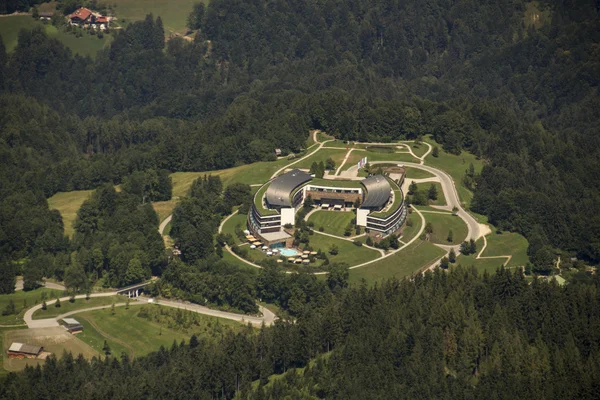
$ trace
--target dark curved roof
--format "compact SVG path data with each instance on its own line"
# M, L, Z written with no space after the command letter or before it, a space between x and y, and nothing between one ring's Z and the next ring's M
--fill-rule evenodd
M311 180L312 176L298 169L295 169L279 176L272 181L266 191L266 201L270 206L291 207L292 205L290 197L292 191L298 186Z
M364 200L360 208L380 208L386 205L390 197L391 187L387 179L382 175L375 175L377 176L372 176L365 179L361 182L365 187L367 192Z

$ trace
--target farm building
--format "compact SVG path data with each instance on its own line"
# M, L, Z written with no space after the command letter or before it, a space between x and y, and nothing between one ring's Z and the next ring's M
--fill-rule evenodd
M94 13L90 10L86 8L80 8L68 16L71 25L88 26L97 27L103 30L111 23L109 17L96 13Z
M21 359L26 358L36 358L40 355L43 350L43 347L31 345L15 342L13 342L9 348L7 354L8 352L8 358L17 358Z
M76 320L72 318L65 318L61 320L61 325L62 325L66 328L69 333L75 334L83 331L83 326Z

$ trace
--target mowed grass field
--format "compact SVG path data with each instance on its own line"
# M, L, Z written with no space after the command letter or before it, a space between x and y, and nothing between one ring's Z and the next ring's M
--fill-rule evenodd
M447 204L443 190L441 184L438 182L425 182L417 184L418 190L427 194L430 187L433 185L436 187L437 193L437 200L429 200L429 205L437 205L442 206Z
M166 201L152 202L152 206L159 218L159 223L161 222L170 215L171 215L173 210L177 204L177 201L173 200L168 200L170 201Z
M435 176L434 175L427 171L417 168L409 167L405 167L406 169L406 175L405 179L409 180L414 179L419 179L432 178Z
M110 4L116 4L115 13L119 24L124 19L128 22L143 20L147 14L153 13L154 18L161 16L166 35L174 32L181 33L186 31L186 25L187 19L193 8L193 5L202 1L196 0L115 0Z
M410 221L412 222L412 226L408 226L408 224L405 224L402 230L402 234L401 241L406 243L416 236L420 229L423 224L422 219L417 213L413 211L413 213L409 214L407 218L407 222Z
M316 232L310 237L310 246L316 251L318 248L327 253L330 263L345 263L351 266L360 264L380 257L380 252L367 248L363 246L359 247L355 245L350 241L346 240L333 238L329 236L323 235ZM340 252L336 255L330 255L329 250L334 243L338 248Z
M322 149L317 152L313 155L289 167L292 168L309 169L314 161L318 164L321 160L324 164L328 158L332 158L334 160L336 169L339 167L345 156L347 152L344 147L339 149Z
M115 308L115 315L111 314L110 309L86 312L78 315L78 319L82 319L97 332L82 338L93 348L102 348L105 335L109 336L109 345L114 352L111 343L124 343L128 346L114 346L122 351L122 347L133 349L135 357L142 356L158 349L162 346L169 349L175 340L178 344L184 339L187 343L192 334L200 336L212 334L216 332L231 329L235 330L241 329L243 325L233 321L195 314L195 317L200 319L200 326L191 327L186 333L178 324L161 323L138 316L142 307L162 307L158 305L146 305L142 306L134 306L127 310L123 307ZM185 311L181 310L182 315L185 315Z
M507 265L507 267L525 266L529 262L529 258L527 254L528 242L526 238L517 233L505 232L500 234L493 233L486 236L487 246L482 256L493 256L512 255L511 259Z
M227 220L223 226L222 233L227 234L231 234L235 243L238 244L242 243L235 233L235 229L238 224L242 231L246 229L247 221L247 214L238 214L234 215Z
M440 145L430 138L425 140L433 146L438 146L439 150L439 157L435 158L431 153L425 158L425 164L445 171L453 178L461 201L468 208L474 194L463 185L463 178L471 163L474 165L475 172L479 174L483 167L483 160L479 160L472 154L464 151L459 155L455 155L445 152Z
M355 217L355 212L328 211L320 210L311 214L308 221L314 223L314 227L317 231L320 227L324 227L324 232L340 236L344 236L345 229ZM354 230L352 230L351 235L355 234Z
M451 214L423 213L427 223L431 223L433 230L430 240L433 243L448 245L454 245L462 243L468 235L468 228L464 221L460 218ZM453 240L450 242L447 240L450 229L453 233Z
M32 316L33 319L42 319L55 317L72 311L79 310L91 307L110 305L114 302L117 303L126 303L126 297L122 296L108 296L106 297L93 297L88 300L84 299L77 299L72 303L68 300L61 300L61 307L56 307L55 304L49 304L46 310L39 309L34 312ZM135 300L131 301L135 303Z
M429 150L428 146L424 144L417 144L413 142L414 143L405 143L406 145L410 147L412 151L416 156L421 157Z
M0 34L5 45L7 52L11 52L16 48L18 39L18 34L21 29L31 29L37 26L42 26L48 35L59 40L74 53L84 56L88 55L94 57L99 50L105 48L112 42L113 38L112 34L105 34L103 38L99 39L96 35L88 35L86 32L82 37L78 38L73 34L61 31L55 27L48 23L45 24L38 20L34 20L31 16L11 16L9 17L3 17L0 21Z
M260 162L244 165L237 167L221 170L198 172L177 172L170 175L173 182L173 196L174 198L187 196L193 181L202 176L207 175L220 176L224 187L234 183L259 184L267 182L277 170L292 162L286 159L281 159L273 162Z
M63 295L63 291L54 289L39 288L31 291L25 291L21 290L11 294L6 294L0 295L0 313L4 310L11 300L14 302L17 313L16 315L5 315L7 316L0 315L0 325L9 325L22 324L23 320L22 318L25 311L31 307L42 302L42 293L46 294L47 299L55 298Z
M484 242L482 237L476 241L477 249L476 253L468 255L459 254L456 261L455 265L461 265L465 267L469 267L474 266L481 274L485 271L491 274L496 272L496 270L502 266L506 262L507 258L483 259L476 259L476 257L482 249Z
M352 284L359 284L363 278L369 284L374 284L375 282L395 277L400 279L412 275L424 267L430 265L436 260L444 255L444 251L431 243L418 240L417 241L398 253L375 262L366 266L350 270L349 281Z
M71 352L76 357L80 354L89 359L100 354L74 335L70 334L62 327L53 327L51 328L23 329L5 331L3 341L3 353L4 355L13 342L27 343L33 345L42 346L46 352L50 352L60 358L64 352ZM3 361L4 370L13 371L18 371L24 369L26 365L33 366L44 363L44 360L34 359L9 359L5 357Z
M70 236L71 238L74 232L73 224L77 216L77 212L85 200L89 199L94 190L86 190L82 191L60 192L49 198L48 203L50 209L55 209L59 211L62 217L66 235Z

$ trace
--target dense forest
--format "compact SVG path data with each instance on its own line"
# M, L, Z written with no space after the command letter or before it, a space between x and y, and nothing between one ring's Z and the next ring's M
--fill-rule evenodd
M502 269L492 276L480 276L473 270L459 268L449 274L439 269L411 281L390 281L373 289L362 286L338 291L336 295L326 297L320 305L308 309L295 320L279 320L273 328L249 329L214 339L192 339L132 361L126 356L87 360L69 355L58 360L52 356L42 367L28 368L21 374L9 374L0 390L0 399L36 398L93 399L120 398L204 399L215 398L273 399L289 398L298 399L338 398L361 399L467 398L472 399L596 399L600 388L600 311L599 283L561 287L555 284L536 281L528 286L521 272L513 273ZM270 383L268 378L272 373L285 374L282 378Z

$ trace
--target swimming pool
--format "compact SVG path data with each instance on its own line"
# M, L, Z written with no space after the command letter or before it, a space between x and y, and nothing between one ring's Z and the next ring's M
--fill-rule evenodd
M288 257L292 257L297 255L301 253L295 249L289 248L279 248L279 253L283 256Z

